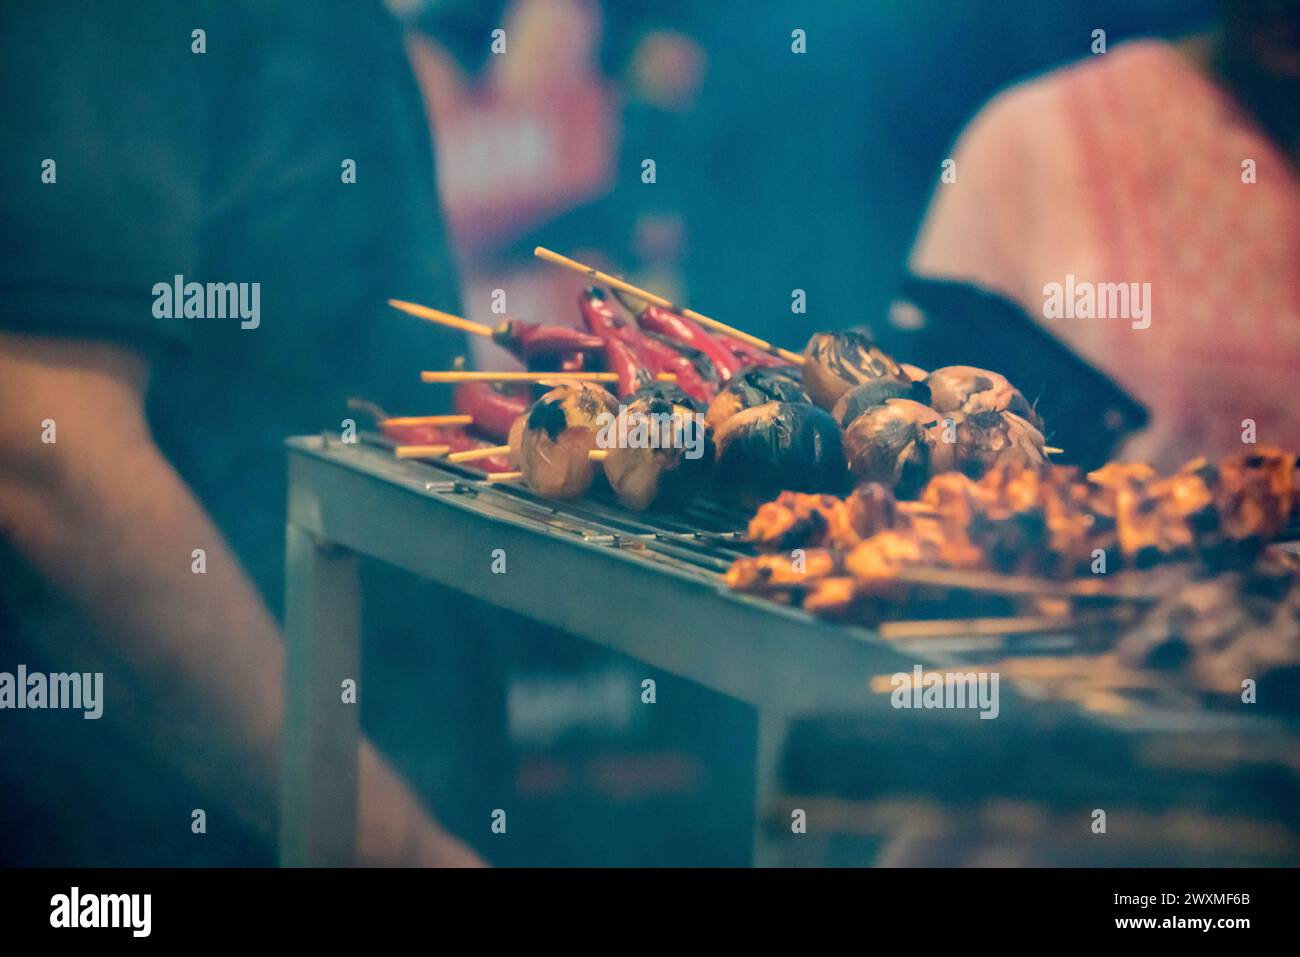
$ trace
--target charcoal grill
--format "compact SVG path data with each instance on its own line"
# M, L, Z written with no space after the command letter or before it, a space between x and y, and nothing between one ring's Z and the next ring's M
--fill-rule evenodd
M329 435L288 439L289 496L286 553L286 707L280 860L286 865L343 865L354 858L358 709L339 706L339 683L358 674L360 649L358 555L375 558L730 696L756 709L755 863L779 862L794 795L780 757L791 731L847 715L873 729L867 739L924 747L953 740L977 756L988 741L987 725L998 725L998 754L1014 739L1017 766L1060 799L1089 803L1055 754L1034 767L1035 735L1069 735L1077 766L1090 755L1113 755L1115 739L1135 741L1127 772L1107 756L1112 788L1169 773L1169 755L1188 754L1191 765L1204 766L1204 743L1295 753L1294 729L1285 723L1166 696L1116 711L1052 699L1033 680L1002 680L999 720L982 722L975 712L930 712L920 722L895 709L880 688L881 677L922 667L984 669L1042 656L1080 653L1074 637L1058 634L886 641L870 628L824 622L800 610L728 591L721 576L734 557L748 551L740 535L746 516L706 498L675 514L633 513L599 496L576 502L545 501L519 486L486 483L479 472L457 466L395 459L387 441L373 434L346 444ZM493 574L493 552L505 551L506 574ZM927 767L927 788L944 775L942 765ZM872 794L890 793L889 781L876 781ZM857 761L869 768L873 756L867 747ZM1147 766L1137 755L1153 754L1162 760ZM1286 787L1295 787L1295 761Z

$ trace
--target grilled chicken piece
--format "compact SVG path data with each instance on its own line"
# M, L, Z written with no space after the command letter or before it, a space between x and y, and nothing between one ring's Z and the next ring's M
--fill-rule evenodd
M839 569L839 557L829 549L806 549L800 554L774 553L737 559L726 574L726 582L730 588L741 591L760 591L774 589L795 588L808 585L813 581L833 574Z
M863 541L845 556L844 567L861 586L867 587L892 580L896 575L898 570L906 565L926 563L928 550L918 536L907 532L890 530L882 532Z
M812 613L828 618L842 618L847 617L859 598L857 584L852 576L831 576L814 582L804 598L803 608Z
M773 501L760 506L748 527L747 539L760 547L777 550L804 547L832 546L844 550L850 549L863 539L894 525L897 519L893 495L879 484L861 485L844 500L832 495L783 492Z

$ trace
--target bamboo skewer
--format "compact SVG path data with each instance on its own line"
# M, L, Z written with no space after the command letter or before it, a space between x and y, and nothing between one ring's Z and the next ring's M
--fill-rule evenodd
M975 570L944 569L916 565L900 568L896 574L896 579L907 584L924 585L1012 596L1069 597L1109 598L1124 601L1157 601L1161 596L1154 592L1125 587L1103 578L1066 579L1062 580Z
M795 365L803 365L803 356L776 346L766 341L690 309L680 307L668 300L616 277L538 245L534 251L535 256L553 264L572 270L643 301L677 313L713 331L745 343L764 351L778 356Z
M388 425L397 427L426 425L435 426L471 425L473 421L473 416L465 414L450 414L446 415L415 416L401 417L388 417L377 420L380 426Z
M487 475L486 481L490 483L497 483L517 480L523 477L522 471L505 472L491 473Z
M395 456L400 459L425 458L431 458L445 456L450 450L450 445L400 445L395 448Z
M588 456L589 460L594 461L603 461L609 456L609 449L594 449L589 451Z
M503 455L507 455L511 452L511 448L508 444L461 451L447 455L446 461L450 463L460 463L471 462Z
M610 372L505 372L448 370L450 371L421 371L421 381L427 383L492 382L527 382L531 383L566 382L596 382L609 383L618 381L618 374ZM675 373L662 372L656 375L657 381L670 382L677 382Z
M473 334L490 338L494 334L492 327L448 313L418 304L396 299L388 299L388 305L410 315Z
M1098 625L1127 621L1127 617L1110 613L1094 613L1068 617L1052 616L1022 616L1018 617L899 621L881 623L877 629L881 638L888 640L900 640L942 638L964 638L980 636L997 636L1040 633L1047 634L1074 631Z

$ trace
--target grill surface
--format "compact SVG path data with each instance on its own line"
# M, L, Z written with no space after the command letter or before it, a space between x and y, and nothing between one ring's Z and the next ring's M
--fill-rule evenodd
M952 809L997 795L1049 807L1082 843L1061 860L1086 863L1101 845L1091 838L1086 808L1108 807L1128 821L1140 811L1171 829L1136 859L1150 864L1188 832L1186 813L1208 812L1215 820L1213 835L1199 818L1194 828L1209 848L1236 847L1242 863L1300 860L1300 773L1295 722L1164 687L1159 676L1111 694L1064 693L1041 675L1063 666L1083 675L1102 671L1103 660L1072 635L1050 634L889 641L868 627L826 622L795 608L727 590L721 576L732 558L749 550L739 535L749 516L705 498L675 513L631 513L601 493L578 502L545 501L522 487L488 484L472 469L396 459L380 439L347 446L326 436L289 439L290 605L288 644L298 646L300 697L313 687L301 659L351 655L361 639L333 626L340 615L318 583L337 573L339 552L368 555L743 701L757 709L756 802L777 833L788 832L789 807L816 808L819 816L842 813L845 828L859 836L898 819L893 804L914 810L921 799L941 802L946 817L971 813ZM984 671L1001 675L999 720L986 722L968 710L915 711L892 708L886 682L917 665L929 670ZM305 780L336 781L334 758L298 775ZM487 554L499 547L509 553L509 575L492 575ZM338 713L331 706L296 725L300 737ZM755 859L773 860L774 844L759 838ZM304 792L328 803L329 787L304 785ZM1247 837L1223 824L1236 810ZM430 640L437 640L437 612L430 617Z

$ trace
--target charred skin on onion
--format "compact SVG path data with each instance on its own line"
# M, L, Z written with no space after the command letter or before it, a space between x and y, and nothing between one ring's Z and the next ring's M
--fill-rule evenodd
M597 448L596 436L601 424L601 413L618 414L618 403L606 389L592 383L579 382L565 384L546 393L534 403L528 414L519 443L519 465L529 488L547 498L568 499L580 497L589 489L596 475L597 463L590 461L589 452Z
M846 391L864 383L883 378L907 383L911 381L896 362L879 348L867 334L857 330L815 333L805 347L802 374L804 388L814 403L829 411Z
M827 412L809 403L770 402L735 413L714 434L717 451L716 481L721 493L743 504L756 505L786 491L840 493L848 483L841 431Z
M876 482L893 489L902 498L913 498L932 476L953 468L955 443L944 441L945 417L931 407L906 398L896 398L869 409L851 421L844 433L845 452L850 472L858 482Z
M656 425L662 426L655 447L609 447L603 464L605 476L619 501L631 509L642 510L652 507L669 508L682 504L698 491L707 479L714 455L712 439L704 423L697 418L698 410L693 404L676 403L652 390L642 389L653 394L637 397L619 413L626 421L619 424L620 434L627 434L642 415L648 432ZM693 457L688 456L689 450L701 453Z
M843 393L832 408L832 416L842 428L847 428L852 421L865 412L892 399L909 399L928 406L929 390L923 383L905 381L889 378L880 378L856 386Z
M703 411L703 405L674 383L656 381L642 386L628 399L629 403L650 399L663 399L676 406L684 406L692 412Z
M739 412L770 402L797 403L808 403L812 401L802 386L799 370L791 367L751 367L736 375L722 388L709 406L705 421L715 432L724 425L726 421Z
M1012 465L1040 468L1046 464L1043 434L1026 419L1010 411L983 411L974 413L948 412L943 416L954 425L955 441L952 445L956 467L971 478L979 478L999 466Z
M929 405L941 412L959 412L968 413L1007 411L1014 413L1040 431L1044 425L1036 411L1019 390L1000 374L976 367L956 365L935 369L924 380L930 391Z

